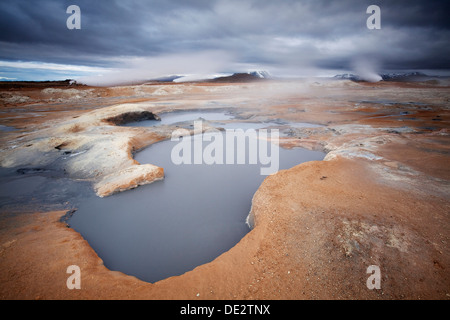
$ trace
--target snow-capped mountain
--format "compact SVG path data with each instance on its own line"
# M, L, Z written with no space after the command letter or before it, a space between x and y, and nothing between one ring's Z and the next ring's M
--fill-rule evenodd
M245 81L249 81L261 79L267 79L272 78L269 72L265 71L250 71L246 73L236 73L204 74L194 74L172 75L162 76L149 81L170 82L179 82L202 81L227 81L225 80L235 81L240 80Z
M270 78L272 77L269 72L265 71L251 71L247 73L249 74L256 77L260 78L264 78L265 79Z
M344 74L339 74L334 76L333 78L338 79L350 80L359 81L361 80L357 75L353 74L346 73Z
M414 78L429 77L425 74L420 72L405 72L403 73L388 73L380 74L380 77L385 81L393 80L408 79ZM340 79L356 81L362 81L366 80L364 79L358 75L349 73L344 73L346 74L339 74L334 76L333 78L336 79Z
M271 78L270 74L268 72L264 71L250 71L252 72L242 73L235 73L229 76L222 77L218 77L211 80L211 81L216 82L248 82L265 80Z
M427 77L427 75L423 73L419 72L409 72L407 73L395 73L381 74L381 76L383 79L384 80L390 80L402 78L419 77Z

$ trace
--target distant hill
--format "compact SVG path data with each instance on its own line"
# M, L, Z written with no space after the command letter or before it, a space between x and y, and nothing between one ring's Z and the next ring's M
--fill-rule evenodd
M421 81L426 80L431 77L421 72L406 72L404 73L390 73L380 74L381 77L383 81ZM339 79L357 81L364 81L361 77L355 74L352 74L346 73L344 74L339 74L334 76L333 78L335 79Z
M419 72L411 72L407 73L393 73L383 74L381 75L382 79L386 81L393 80L397 81L402 80L411 80L414 78L418 79L422 79L425 77L429 77L429 76L423 73Z
M270 74L268 72L264 71L253 71L255 72L243 73L234 73L233 75L229 76L220 77L208 80L205 81L209 82L247 82L262 81L266 80L270 78Z
M339 74L334 76L333 78L336 79L348 80L359 81L361 80L357 75L353 74L346 73L344 74Z
M184 76L176 75L168 75L170 76L161 77L154 79L148 81L165 82L172 82L177 79L181 78Z
M54 81L0 81L0 89L12 89L33 88L37 88L58 87L66 87L81 86L85 86L82 84L78 84L75 80L67 79L68 80Z

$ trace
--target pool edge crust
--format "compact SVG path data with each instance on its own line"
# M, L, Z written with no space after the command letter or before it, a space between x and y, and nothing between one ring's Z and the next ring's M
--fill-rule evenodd
M100 197L106 197L116 193L128 190L160 180L164 179L164 169L160 167L150 164L145 164L141 165L134 165L106 176L100 181L96 183L94 187L96 194Z

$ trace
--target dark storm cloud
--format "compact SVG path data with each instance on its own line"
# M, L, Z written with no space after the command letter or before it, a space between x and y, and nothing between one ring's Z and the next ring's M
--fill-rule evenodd
M0 59L50 62L64 64L96 66L117 66L128 58L145 57L149 58L170 55L213 51L228 52L236 64L261 65L281 69L300 69L310 66L329 69L350 69L353 60L363 57L375 60L386 69L450 69L449 22L447 15L450 8L449 1L374 1L370 0L328 1L312 0L308 1L230 0L205 1L169 0L153 1L123 0L91 1L81 0L41 0L35 1L16 0L0 2ZM66 9L71 3L81 7L82 30L67 30L66 25ZM370 30L366 28L366 9L371 3L381 7L381 30Z

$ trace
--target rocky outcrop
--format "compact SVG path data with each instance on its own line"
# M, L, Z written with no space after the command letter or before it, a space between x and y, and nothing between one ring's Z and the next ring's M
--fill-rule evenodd
M159 116L151 112L147 111L134 111L132 112L128 112L122 113L116 116L112 117L106 119L107 122L117 125L121 125L126 124L132 122L142 121L149 120L155 120L159 121L161 120Z
M146 109L154 107L150 104L121 104L107 107L89 112L75 118L67 118L51 126L28 135L23 139L17 140L17 144L12 148L5 148L0 154L0 165L4 167L43 168L51 167L52 170L59 170L72 178L92 181L97 194L102 197L150 183L164 178L164 169L151 165L141 165L133 159L133 152L160 140L166 138L145 128L120 127L115 125L135 121L148 119L161 120L157 114Z
M145 185L164 178L164 169L150 164L146 164L144 165L135 165L106 176L94 186L96 192L98 196L103 197L111 195L118 192L135 188L141 185Z

